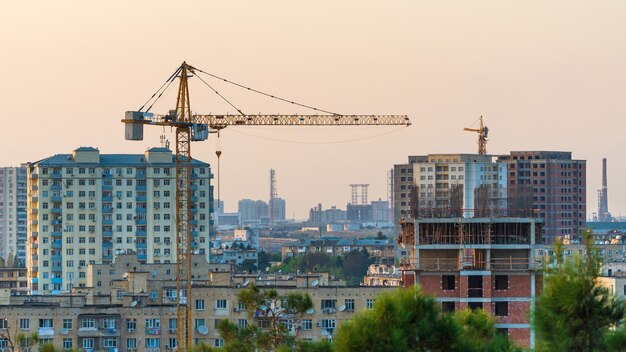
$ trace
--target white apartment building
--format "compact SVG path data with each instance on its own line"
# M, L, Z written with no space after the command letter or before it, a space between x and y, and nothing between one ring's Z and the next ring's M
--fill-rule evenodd
M29 270L29 288L33 294L58 294L76 287L84 287L87 283L87 265L92 264L112 263L116 254L135 254L140 263L174 263L176 259L176 207L175 158L171 151L165 148L151 148L143 154L102 154L95 148L81 147L68 154L58 154L28 165L28 221L27 266ZM211 181L212 176L209 164L192 159L191 232L196 253L204 254L209 261L209 239L213 224L211 216L213 200Z
M426 161L413 164L413 176L419 210L422 217L444 217L443 210L455 207L454 201L458 202L463 217L485 216L485 214L479 214L479 211L492 212L506 209L507 163L494 162L493 156L474 154L431 154L426 157ZM432 210L432 215L427 214Z
M17 259L18 265L25 265L26 253L27 225L27 214L26 210L27 204L26 167L22 166L20 167L6 167L0 168L0 258L7 260L11 258ZM7 263L8 266L14 263Z

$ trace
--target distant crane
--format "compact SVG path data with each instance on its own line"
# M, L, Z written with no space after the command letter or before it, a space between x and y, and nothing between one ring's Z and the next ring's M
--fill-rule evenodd
M475 132L479 134L478 143L478 154L479 154L483 155L487 153L487 147L486 149L487 143L488 131L489 131L488 127L483 125L483 118L481 114L480 119L480 127L476 129L477 128L464 128L464 131L473 132Z
M126 111L124 120L126 140L143 140L143 125L167 126L175 128L176 140L175 162L176 166L176 212L177 316L177 335L178 351L189 351L193 340L192 313L191 307L192 303L191 255L198 251L197 242L192 236L191 227L193 216L191 211L193 190L191 180L191 153L190 149L192 141L203 141L207 139L209 132L218 132L228 126L318 126L409 125L411 120L405 115L341 115L284 99L227 80L201 70L184 62L177 69L138 111ZM321 115L248 115L238 109L197 74L202 74L262 95L298 106L325 113ZM188 78L197 77L217 95L238 111L239 115L200 115L192 114L190 106ZM179 83L176 108L165 115L159 115L148 112L154 104L178 77ZM218 159L222 151L218 148L217 153ZM142 111L150 103L149 107Z

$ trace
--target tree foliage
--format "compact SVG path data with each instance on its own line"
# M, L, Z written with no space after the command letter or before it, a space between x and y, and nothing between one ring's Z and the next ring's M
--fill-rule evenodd
M245 305L249 318L259 321L264 321L269 328L264 330L253 327L235 330L232 326L225 325L223 326L228 336L240 338L249 338L249 341L253 341L256 348L267 351L275 351L284 346L290 347L294 345L299 327L299 317L314 305L311 298L307 293L294 292L290 293L286 296L280 296L275 289L261 290L254 284L248 288L241 291L238 295L239 300ZM291 321L294 325L290 331L287 327L286 322Z
M593 237L590 231L584 231L583 236L585 243L585 256L576 255L571 258L563 258L563 245L558 242L555 248L556 265L547 268L544 287L535 311L534 323L537 329L540 341L539 346L541 350L550 351L604 351L615 346L626 346L626 337L622 330L612 331L611 328L617 325L624 316L624 306L606 287L598 286L597 279L600 273L602 262L593 243Z
M419 288L401 289L381 294L377 299L373 309L359 312L350 320L340 325L334 340L335 350L339 352L360 351L484 351L509 351L513 349L505 338L496 335L493 320L481 311L467 311L454 314L443 313L433 298L423 294Z

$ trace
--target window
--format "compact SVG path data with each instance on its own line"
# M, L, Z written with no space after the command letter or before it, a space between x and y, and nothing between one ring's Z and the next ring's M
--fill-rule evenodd
M39 328L54 328L53 319L39 319Z
M312 330L312 320L310 319L303 319L302 322L302 329L305 330Z
M369 309L373 309L374 301L376 300L372 299L367 299L366 302L366 308Z
M84 338L82 342L82 347L85 349L93 349L94 347L94 339L92 338Z
M126 348L129 349L133 349L133 350L137 348L137 343L136 338L132 337L134 338L127 338L126 341Z
M109 318L105 318L101 320L101 328L106 329L115 329L116 325L115 319Z
M72 330L73 328L73 320L71 319L63 319L62 325L63 329Z
M224 345L224 340L220 338L216 338L215 340L214 338L214 342L213 346L216 347L223 347Z
M170 318L168 322L168 328L170 333L176 333L177 329L177 318Z
M195 303L196 310L204 310L205 308L205 301L202 299L197 299L196 298Z
M146 329L155 328L160 328L160 319L156 318L157 319L154 318L150 319L146 319L145 321L145 325Z
M472 276L468 276L468 297L482 297L483 295L483 276L473 275Z
M84 329L94 329L96 328L96 324L95 319L91 318L83 318L81 321L81 328Z
M468 302L468 308L472 310L481 309L483 309L483 303L481 302Z
M348 311L354 311L354 299L346 299L345 302L345 310Z
M126 326L128 333L136 331L136 323L137 325L136 319L127 319L126 322Z
M321 322L321 328L324 329L334 329L336 326L336 320L334 319L322 319Z
M106 337L108 338L103 338L103 347L108 348L116 348L117 346L117 338L111 337Z
M508 316L508 302L495 302L495 315L498 316Z
M227 309L227 300L216 300L215 303L215 309Z
M195 329L197 329L203 326L206 327L206 320L204 319L195 319L194 324ZM216 327L217 329L217 326Z
M508 290L508 275L495 275L495 290Z
M455 275L442 275L442 290L455 290L456 286L455 285Z
M247 319L238 319L237 323L239 328L242 329L247 327L248 326L248 322Z
M321 309L332 309L336 308L336 300L334 299L324 299L322 300L321 301Z
M19 321L18 325L20 330L30 330L30 320L27 318L20 318Z
M8 327L8 320L6 319L0 319L0 329L7 329Z
M178 345L177 340L178 339L174 337L170 337L168 340L168 346L167 344L166 348L173 349L177 349Z
M158 338L146 338L145 341L145 348L159 348L160 346L160 339Z
M62 348L66 350L72 349L73 345L73 343L72 338L63 338L62 343Z

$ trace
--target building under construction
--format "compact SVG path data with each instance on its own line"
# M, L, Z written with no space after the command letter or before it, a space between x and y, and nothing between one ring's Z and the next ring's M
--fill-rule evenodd
M495 317L497 330L508 334L516 343L528 347L534 347L534 335L530 325L529 314L541 287L541 260L535 257L535 249L541 241L541 221L531 218L465 218L438 218L420 219L402 224L402 232L398 238L398 243L409 252L409 259L402 262L402 282L404 286L419 284L425 293L435 296L441 303L444 311L481 308Z

